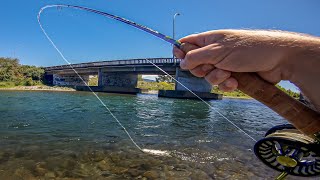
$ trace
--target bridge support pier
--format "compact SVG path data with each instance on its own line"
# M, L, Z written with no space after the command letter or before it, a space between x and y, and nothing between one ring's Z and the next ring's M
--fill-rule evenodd
M53 85L53 74L51 74L45 73L44 76L45 84L49 85Z
M140 89L136 87L138 80L138 75L134 73L113 72L111 73L105 72L101 72L103 71L99 70L98 75L98 87L93 87L91 88L95 91L115 93L136 94L140 92Z
M181 69L180 68L176 68L176 74L175 78L185 86L196 94L203 99L222 99L222 95L220 94L211 93L212 85L209 83L203 78L199 78L194 76L188 71L181 71ZM191 93L184 87L178 83L176 82L175 86L175 90L160 90L158 96L161 97L177 98L192 99L198 99L196 96Z

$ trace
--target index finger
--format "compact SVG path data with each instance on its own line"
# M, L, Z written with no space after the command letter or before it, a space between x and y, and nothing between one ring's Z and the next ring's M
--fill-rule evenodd
M195 34L189 35L185 37L180 39L179 41L182 43L187 43L185 42L192 44L197 45L195 46L203 47L210 44L214 43L225 37L225 32L222 30L216 30L212 31L209 31L197 34Z

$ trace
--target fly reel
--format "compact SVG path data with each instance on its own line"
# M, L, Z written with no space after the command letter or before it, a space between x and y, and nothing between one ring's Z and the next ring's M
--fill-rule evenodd
M308 177L320 175L320 145L317 141L310 137L303 134L293 126L289 124L286 124L273 127L266 133L265 138L261 139L255 144L254 149L255 154L263 163L272 168L276 170L282 173L275 179L284 179L288 174L296 176Z

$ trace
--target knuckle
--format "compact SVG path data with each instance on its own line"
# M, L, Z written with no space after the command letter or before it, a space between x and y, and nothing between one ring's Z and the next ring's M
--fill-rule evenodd
M204 77L205 75L206 74L202 71L197 69L196 70L190 71L194 76L199 77Z
M215 85L217 85L221 83L230 77L231 73L230 72L219 69L215 69L209 73L206 77L206 80L212 84Z
M190 73L197 77L199 77L200 73L196 70L192 69L194 70L190 70Z
M186 53L186 54L183 61L184 63L183 62L184 69L188 69L192 68L192 62L194 58L195 54L194 56L195 53L190 51L191 52Z
M219 79L225 80L231 76L231 72L220 69L217 68L216 71L216 77Z
M190 71L194 76L199 77L204 77L208 72L203 70L202 66L203 67L204 66L199 65L201 66L198 66L191 70Z
M187 52L185 56L185 60L189 60L188 61L192 60L195 55L195 52L194 51L191 51Z

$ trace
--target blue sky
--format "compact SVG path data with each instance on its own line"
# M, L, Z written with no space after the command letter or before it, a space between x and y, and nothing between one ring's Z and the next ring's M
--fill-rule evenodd
M67 4L80 5L98 9L121 16L152 28L167 35L172 35L172 15L177 12L182 14L176 18L176 37L180 38L189 34L215 29L231 28L276 29L300 32L320 36L319 10L320 1L314 0L267 0L263 1L249 0L223 0L219 1L211 0L188 1L184 0L163 0L159 1L141 0L108 0L30 0L26 1L16 0L3 0L0 5L1 26L0 31L0 56L20 58L20 63L41 66L47 66L65 63L54 50L40 30L36 17L39 10L42 6L49 4ZM52 9L44 12L42 22L48 33L69 60L74 63L89 61L151 57L171 57L171 46L167 43L140 31L114 21L76 10L64 9L60 10ZM285 83L286 88L292 86Z

